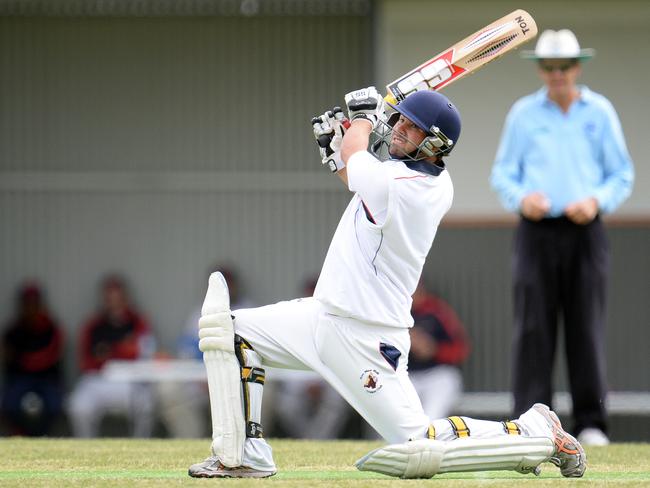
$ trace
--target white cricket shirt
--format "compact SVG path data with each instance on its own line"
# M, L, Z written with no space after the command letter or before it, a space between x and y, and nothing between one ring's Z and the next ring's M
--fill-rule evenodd
M348 188L355 193L341 218L330 245L315 291L314 296L335 314L381 325L406 328L414 325L410 312L413 293L420 277L426 257L431 247L440 221L451 205L453 197L453 187L450 176L446 170L435 176L409 169L404 162L395 160L380 161L367 151L359 151L351 156L347 164Z

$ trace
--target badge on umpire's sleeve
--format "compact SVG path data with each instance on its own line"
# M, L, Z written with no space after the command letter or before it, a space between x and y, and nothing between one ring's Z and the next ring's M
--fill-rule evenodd
M379 376L379 372L373 369L369 369L364 371L360 377L364 389L369 393L374 393L382 388L383 384L380 384Z

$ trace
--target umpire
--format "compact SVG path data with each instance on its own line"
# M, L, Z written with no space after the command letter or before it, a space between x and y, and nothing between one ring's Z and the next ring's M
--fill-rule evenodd
M582 444L601 445L608 443L605 403L606 393L604 331L609 254L607 237L599 215L614 211L630 194L634 178L633 165L627 150L620 122L612 105L606 98L577 83L583 61L593 56L593 50L581 49L575 36L570 30L543 31L533 52L524 53L524 57L535 60L545 87L515 102L507 117L491 175L491 184L505 208L521 215L514 242L513 273L514 297L514 344L513 385L516 417L538 402L552 404L552 373L557 339L559 315L563 317L563 328L575 425L574 432Z

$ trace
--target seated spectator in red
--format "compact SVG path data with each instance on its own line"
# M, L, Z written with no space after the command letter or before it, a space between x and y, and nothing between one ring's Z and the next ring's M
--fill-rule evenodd
M154 399L148 386L126 381L115 381L106 379L101 373L102 368L108 360L131 360L151 358L155 349L155 344L147 321L132 305L126 285L123 279L117 276L110 276L102 282L101 292L102 302L101 309L82 326L80 340L80 356L82 375L71 395L69 406L73 432L76 437L96 437L99 433L101 419L109 412L125 413L133 422L133 436L138 437L150 437L153 425Z
M48 434L53 423L61 412L63 393L62 361L63 345L63 333L48 309L41 290L36 284L30 283L22 286L17 295L15 315L11 319L2 337L1 353L4 378L4 390L2 395L1 410L11 435L43 436Z
M420 281L413 298L411 313L414 319L414 325L410 332L411 338L411 347L409 357L409 375L420 397L425 413L432 419L447 417L459 399L463 388L460 366L468 356L470 349L468 337L462 323L450 305L440 298L429 292Z

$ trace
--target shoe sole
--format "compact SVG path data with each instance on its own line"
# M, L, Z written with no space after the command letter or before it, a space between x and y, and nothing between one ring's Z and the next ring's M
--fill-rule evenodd
M240 470L242 471L218 472L213 473L201 472L197 472L193 473L188 471L188 476L196 478L263 478L270 477L276 474L277 472L272 472L254 471L252 470L248 471Z

